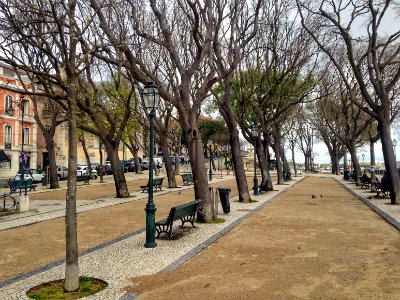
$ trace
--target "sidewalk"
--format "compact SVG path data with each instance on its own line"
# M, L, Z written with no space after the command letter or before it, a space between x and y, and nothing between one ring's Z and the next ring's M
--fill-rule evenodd
M259 201L249 204L238 203L231 200L231 214L219 216L225 219L225 223L210 225L198 224L198 229L187 229L185 234L177 239L170 240L162 239L157 239L158 247L154 249L147 249L143 248L144 240L143 230L139 230L124 238L100 246L96 249L80 256L80 264L81 274L100 278L109 282L109 287L104 291L88 299L134 299L134 292L125 293L120 289L130 284L128 278L153 274L156 278L163 277L163 281L170 278L155 274L161 271L172 271L224 235L221 242L215 243L214 247L222 243L227 232L238 226L240 244L230 244L226 250L256 244L257 234L262 233L262 240L266 240L270 248L277 242L268 237L269 233L276 233L278 239L282 239L285 235L302 231L272 231L272 224L263 216L267 216L269 209L262 209L275 199L279 199L279 203L274 201L274 206L285 206L291 201L296 201L290 206L296 206L294 211L297 215L297 224L303 224L303 212L308 209L318 208L318 205L325 205L332 204L334 208L338 205L334 195L344 193L336 190L331 192L322 186L315 186L304 194L295 192L289 188L293 186L297 189L296 183L305 178L297 177L287 185L273 187L279 191L269 192L253 198ZM64 264L55 267L37 274L27 274L30 276L0 288L0 299L28 299L24 294L27 289L42 282L64 277ZM389 200L377 200L387 214L391 214L392 218L399 221L398 212L399 205L393 206L383 204ZM265 248L260 248L256 252L237 249L240 255L247 254L246 263L239 268L245 268L251 258L261 255L259 251L266 252ZM355 193L362 195L362 190L354 185L347 182L342 182L345 187ZM241 282L239 289L246 290L247 283L253 282L251 278L243 282L240 275L235 280ZM172 299L181 298L176 295L168 296L161 290L161 298ZM225 296L230 293L220 285L216 291L214 285L214 292L226 292ZM203 269L217 263L211 261L203 262ZM198 273L192 271L191 275L197 278L193 283L202 280ZM205 294L196 289L200 299L207 299ZM207 275L212 286L212 269ZM226 277L227 284L234 290L232 286L232 280ZM361 206L358 202L351 202L352 206L357 205L357 212ZM311 198L312 193L320 197L313 202ZM309 250L302 259L307 259L311 252ZM303 208L297 207L302 201L306 204ZM247 225L242 225L247 218L251 218L251 223L246 221ZM248 229L254 229L258 231L249 234ZM278 218L285 219L289 216L285 214ZM334 226L339 224L331 223L332 230L336 230ZM232 299L240 299L237 293ZM257 258L258 264L264 261ZM339 177L335 177L336 181L341 181ZM220 215L223 209L219 207ZM398 285L393 291L397 292ZM149 298L156 298L153 294ZM204 285L202 289L208 290ZM369 210L363 209L363 213ZM191 290L187 286L185 290ZM336 214L329 216L333 218ZM307 246L302 244L302 248ZM259 285L254 282L255 286Z

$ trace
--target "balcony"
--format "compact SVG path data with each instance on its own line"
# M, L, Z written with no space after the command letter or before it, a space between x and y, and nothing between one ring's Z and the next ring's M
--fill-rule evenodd
M11 149L11 143L7 143L7 141L4 145L4 148L8 150Z
M23 152L29 152L33 151L33 145L31 144L24 144L23 147ZM21 146L21 150L22 152L22 148Z
M9 116L13 116L14 114L14 109L12 108L13 109L7 108L4 110L4 114Z

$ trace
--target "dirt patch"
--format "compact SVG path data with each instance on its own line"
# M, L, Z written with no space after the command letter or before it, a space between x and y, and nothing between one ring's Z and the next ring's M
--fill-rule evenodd
M131 279L132 284L126 290L138 293L138 299L400 299L400 286L398 278L400 271L400 236L399 231L387 223L332 178L308 177L251 217L245 221L173 272L166 272ZM323 197L313 198L312 195L322 195Z

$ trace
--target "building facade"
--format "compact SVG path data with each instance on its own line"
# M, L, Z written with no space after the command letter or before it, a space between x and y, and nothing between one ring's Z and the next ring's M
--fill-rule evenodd
M32 100L30 96L24 94L24 87L19 81L13 69L5 65L0 65L0 157L3 157L0 161L0 178L14 177L20 167L20 163L26 168L36 168L37 162L37 125L34 116L34 109ZM29 91L29 83L26 81L25 86Z

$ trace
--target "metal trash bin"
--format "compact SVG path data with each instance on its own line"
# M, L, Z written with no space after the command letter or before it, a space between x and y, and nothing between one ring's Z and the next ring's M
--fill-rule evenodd
M47 176L43 176L45 177L42 177L41 181L42 185L43 186L47 186Z
M223 211L226 215L227 214L230 212L230 207L229 194L231 190L230 188L226 187L218 187L220 201L223 209Z

